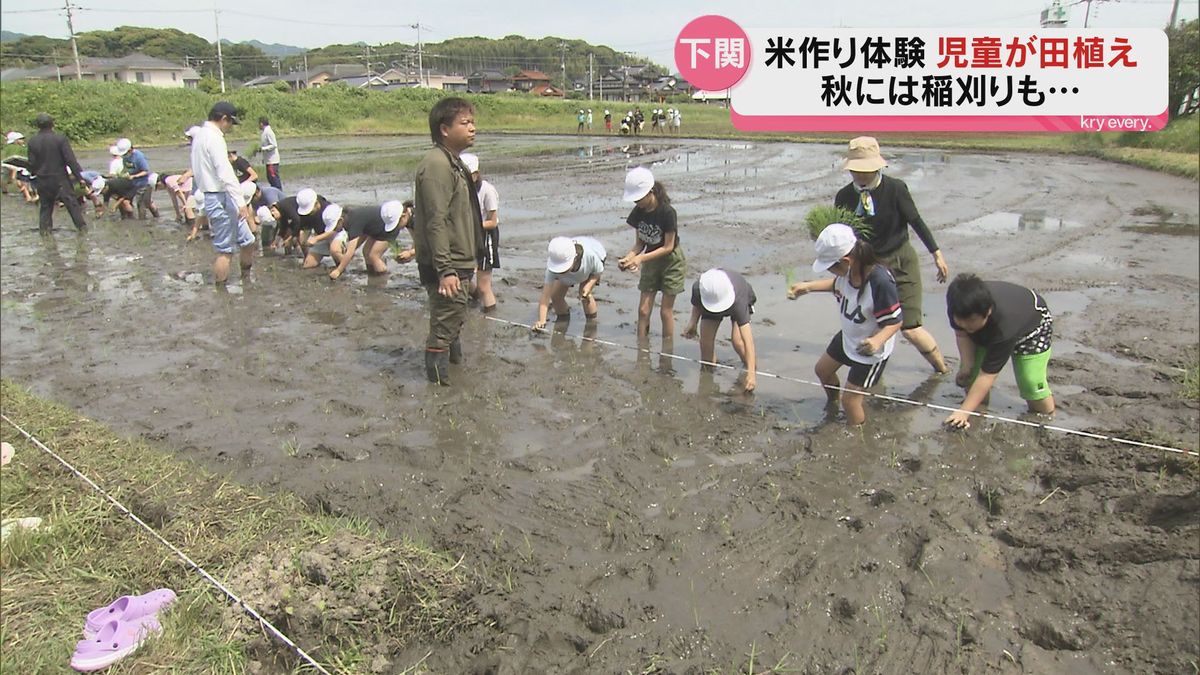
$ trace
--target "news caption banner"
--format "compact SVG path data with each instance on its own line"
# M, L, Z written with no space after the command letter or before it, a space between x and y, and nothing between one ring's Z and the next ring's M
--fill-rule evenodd
M1144 28L1114 30L1017 28L992 29L874 28L869 29L743 28L725 17L711 15L692 20L680 33L675 45L676 65L684 78L703 91L728 93L732 124L743 131L830 131L851 132L926 131L1023 132L1158 131L1168 120L1168 42L1163 30Z

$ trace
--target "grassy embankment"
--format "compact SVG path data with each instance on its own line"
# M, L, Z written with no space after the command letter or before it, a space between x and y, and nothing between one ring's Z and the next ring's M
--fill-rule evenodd
M294 497L261 493L241 487L137 441L121 438L99 424L35 397L18 385L3 380L0 386L3 413L98 483L297 642L333 672L365 672L399 649L443 637L475 621L465 603L474 583L456 562L410 542L388 539L357 521L314 514ZM45 520L40 528L11 535L0 550L4 592L0 598L0 673L65 672L87 612L122 596L170 586L180 599L164 617L164 635L118 665L113 672L243 673L257 660L270 672L301 668L282 648L267 647L266 637L217 590L81 480L2 421L2 437L16 447L15 460L1 470L0 509L4 518L38 516Z
M35 113L44 110L56 116L60 128L81 147L101 147L119 136L129 136L145 146L180 141L183 128L200 120L216 97L193 90L156 89L132 84L69 82L61 83L4 83L0 88L0 130L19 129L28 131ZM280 135L359 134L427 134L427 111L443 92L424 90L377 92L335 86L288 94L267 88L234 90L226 97L244 110L248 121L232 135L236 144L257 140L257 117L266 114ZM1193 114L1156 133L1008 134L879 134L885 147L896 146L1087 155L1193 178L1200 178L1200 118ZM477 119L481 132L575 134L575 110L590 106L594 113L594 133L603 134L603 109L608 106L616 117L631 104L538 99L518 94L468 96L478 107ZM683 131L690 137L702 137L844 143L849 134L752 134L735 131L726 110L715 105L683 104Z

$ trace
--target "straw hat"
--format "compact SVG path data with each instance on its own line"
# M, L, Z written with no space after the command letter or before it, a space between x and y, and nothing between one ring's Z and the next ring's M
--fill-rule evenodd
M871 172L878 171L887 166L887 162L882 158L879 145L875 137L863 136L852 139L849 143L848 151L843 164L843 170L859 172Z

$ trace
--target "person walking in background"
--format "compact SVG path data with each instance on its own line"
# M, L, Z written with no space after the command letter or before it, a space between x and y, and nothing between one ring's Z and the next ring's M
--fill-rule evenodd
M676 214L664 186L656 180L649 169L638 167L628 171L625 183L624 200L636 204L625 222L635 229L635 244L618 262L619 270L640 271L637 335L640 340L648 338L651 314L657 294L662 293L660 310L664 340L674 336L674 303L676 295L683 292L686 274L686 263L679 239Z
M260 132L260 144L259 151L262 155L265 164L267 179L270 186L282 190L281 179L279 173L280 158L277 140L275 133L270 125L268 117L263 116L259 118Z
M586 116L586 128L589 133L593 130L593 113L592 109L587 109Z
M58 202L63 204L78 231L83 232L87 227L80 203L73 190L72 183L82 181L83 170L79 164L67 138L54 130L54 120L48 113L39 113L34 120L39 131L28 142L28 156L32 172L37 178L37 190L39 197L39 233L48 235L53 229L53 212Z
M586 115L584 109L579 109L576 116L577 122L577 134L581 134L584 130L585 125L586 121Z
M461 363L463 358L460 333L467 314L469 296L467 288L474 273L482 238L481 211L478 196L469 173L459 156L475 143L475 108L466 99L448 96L438 101L429 112L429 126L433 146L420 161L415 172L414 187L413 236L419 275L429 297L429 332L426 342L425 363L426 377L431 382L448 385L448 363Z
M909 227L913 229L933 257L939 282L946 282L948 267L932 233L919 214L906 184L881 172L888 164L882 157L878 143L875 138L865 136L852 139L843 166L851 174L852 182L841 189L834 198L835 205L859 215L870 228L870 242L880 262L890 270L899 290L904 319L902 330L904 336L922 355L938 374L949 370L935 339L923 326L921 273L919 259L909 240Z
M612 134L612 115L611 111L606 109L604 112L604 118L605 126L607 133Z
M493 289L493 270L500 268L499 247L498 214L499 197L496 188L489 182L481 178L479 167L479 158L471 153L463 153L460 158L469 171L477 189L483 230L483 243L477 263L476 288L475 293L481 303L484 314L493 312L496 307L496 300Z
M225 284L228 278L232 255L235 248L240 249L240 263L244 277L253 266L255 237L250 230L248 208L242 194L242 189L229 160L230 154L224 137L239 121L236 108L227 101L219 101L211 108L208 119L194 137L191 148L191 168L197 193L203 194L203 210L208 220L216 256L213 264L214 282L219 285Z

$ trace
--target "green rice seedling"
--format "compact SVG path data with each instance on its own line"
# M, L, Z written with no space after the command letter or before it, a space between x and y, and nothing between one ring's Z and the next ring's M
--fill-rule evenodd
M811 208L805 216L804 223L811 238L815 241L822 230L830 224L839 223L851 226L861 237L866 238L870 236L872 232L870 226L866 224L860 216L844 208L824 204Z

